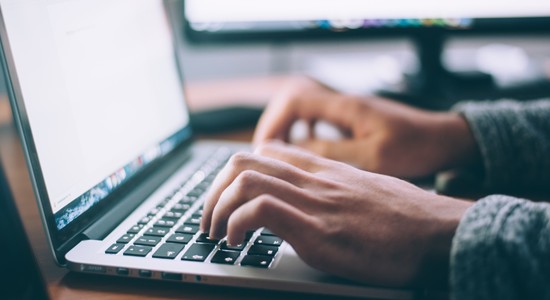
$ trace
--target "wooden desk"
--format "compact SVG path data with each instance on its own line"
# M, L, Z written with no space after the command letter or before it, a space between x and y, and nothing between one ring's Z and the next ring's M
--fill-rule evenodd
M142 280L74 273L59 267L55 264L47 243L32 189L18 136L11 122L9 107L5 97L0 97L0 154L28 235L53 299L190 299L275 299L300 297L300 299L330 299L329 297L309 296L287 293L234 288L218 287ZM201 83L189 86L189 93L190 105L192 109L199 109L211 107L217 103L229 103L233 101L250 103L255 100L265 104L269 97L286 79L280 76L269 80L261 79L254 79L238 81L225 81L214 84ZM235 132L209 137L224 139L245 141L250 140L252 129L239 132Z

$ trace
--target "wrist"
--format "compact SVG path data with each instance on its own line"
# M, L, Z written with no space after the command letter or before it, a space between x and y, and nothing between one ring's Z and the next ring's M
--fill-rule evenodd
M435 134L438 144L441 145L444 156L442 157L441 170L456 168L466 167L479 164L481 160L481 156L477 143L474 138L473 134L466 120L462 115L455 113L442 113L437 115L438 121L438 126L435 127L436 132Z
M474 204L470 202L454 199L441 196L437 196L431 210L433 214L430 218L427 230L426 240L424 248L425 249L419 272L419 281L422 286L436 288L447 287L450 264L450 255L452 246L452 242L459 224L463 216L469 207Z

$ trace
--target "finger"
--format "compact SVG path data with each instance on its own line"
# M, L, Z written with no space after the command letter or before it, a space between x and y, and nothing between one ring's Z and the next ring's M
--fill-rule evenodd
M368 155L368 146L366 141L362 140L352 139L335 141L327 140L319 140L312 139L312 140L301 141L297 145L312 152L329 159L344 162L358 166L362 165Z
M209 230L211 238L220 239L225 237L227 221L232 212L245 203L263 194L269 194L288 202L299 209L304 209L311 205L310 199L305 191L286 181L254 171L247 170L241 173L234 182L230 184L228 188L224 190L212 212L211 223Z
M305 171L313 173L318 171L319 169L326 168L327 164L325 159L312 152L311 152L299 147L274 141L272 141L259 145L254 152L262 156L278 160L287 163Z
M295 247L299 248L305 240L303 232L314 232L310 229L315 226L315 219L293 206L277 198L270 195L261 195L241 206L232 213L228 221L228 242L233 245L242 243L247 230L265 227Z
M294 111L293 100L288 99L279 99L275 98L270 103L264 111L259 120L254 133L253 140L254 145L258 144L266 140L276 139L288 142L290 130L293 124L298 120L298 116Z
M284 180L300 186L308 182L310 174L290 164L271 158L249 153L236 153L229 161L222 171L218 174L205 198L203 217L201 223L201 231L208 232L211 220L212 213L223 191L245 170L251 170Z
M268 140L277 139L288 141L288 135L291 127L294 122L299 119L312 120L324 120L337 126L344 130L350 130L352 125L355 121L359 114L358 107L358 101L350 100L345 96L332 91L322 92L317 91L312 95L301 95L290 99L274 100L273 104L269 105L264 114L259 120L254 137L254 144L256 145Z

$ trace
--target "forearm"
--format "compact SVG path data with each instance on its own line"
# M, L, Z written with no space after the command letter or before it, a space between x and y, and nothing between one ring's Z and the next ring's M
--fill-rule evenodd
M478 202L468 210L461 221L454 238L451 254L451 265L450 280L453 299L550 299L550 290L548 286L550 279L550 204L536 203L504 196L490 196Z
M493 102L475 102L459 104L454 110L462 114L468 123L479 148L485 172L484 184L488 188L501 190L512 189L541 189L548 188L550 181L550 100L540 100L542 101L524 102L503 101Z

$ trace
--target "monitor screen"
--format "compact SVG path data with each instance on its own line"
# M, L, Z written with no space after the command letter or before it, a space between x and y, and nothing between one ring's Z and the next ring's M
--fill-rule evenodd
M77 0L69 1L47 0L1 0L0 4L7 38L4 47L9 43L21 98L25 108L47 194L57 229L61 230L142 170L147 165L165 155L187 136L188 112L184 102L180 75L177 65L170 27L162 1L138 0Z
M316 31L345 32L349 31L392 32L425 28L440 28L454 30L482 29L504 27L511 29L519 25L523 27L535 25L539 26L542 20L548 27L550 16L550 2L537 0L486 0L482 1L474 0L449 1L427 0L309 0L290 0L185 0L185 18L189 26L188 30L198 35L248 34L252 33L265 34L272 32L311 32Z

